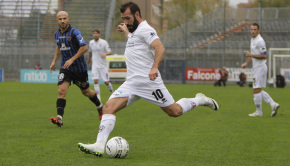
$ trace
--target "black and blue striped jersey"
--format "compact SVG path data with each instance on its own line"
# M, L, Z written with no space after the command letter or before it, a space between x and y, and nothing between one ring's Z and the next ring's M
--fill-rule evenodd
M54 36L57 44L60 49L62 57L61 66L62 69L66 61L73 57L78 51L80 47L86 45L86 43L79 30L74 28L70 25L69 24L69 28L63 33L62 34L59 28L59 30L55 32ZM84 56L81 56L73 62L73 64L67 69L74 72L87 72L87 67L86 62L84 58Z

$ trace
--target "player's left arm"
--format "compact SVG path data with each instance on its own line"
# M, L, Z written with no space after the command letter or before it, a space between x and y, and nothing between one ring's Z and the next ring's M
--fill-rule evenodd
M153 64L150 72L149 75L150 80L152 80L152 81L156 79L157 76L158 78L158 68L163 59L165 53L165 49L162 43L159 38L155 39L150 45L155 51L155 57L154 62Z
M100 56L103 58L104 58L108 55L111 55L112 53L112 52L110 48L108 43L106 41L105 44L106 42L105 47L105 51L107 51Z
M267 59L267 55L265 51L265 53L257 54L259 55L253 54L252 55L249 51L245 51L246 56L249 57L255 58L258 59Z

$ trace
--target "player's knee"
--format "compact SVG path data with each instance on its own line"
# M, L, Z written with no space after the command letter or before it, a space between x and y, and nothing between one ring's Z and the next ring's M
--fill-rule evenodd
M116 110L112 105L106 104L103 106L102 112L103 110L103 114L115 114L116 113L115 109Z
M178 117L182 115L182 111L174 110L176 111L172 111L166 113L171 117Z
M66 93L66 89L62 88L58 88L58 91L59 95L65 95Z
M82 90L82 94L85 96L89 97L90 96L90 92L89 89L85 89L87 90Z

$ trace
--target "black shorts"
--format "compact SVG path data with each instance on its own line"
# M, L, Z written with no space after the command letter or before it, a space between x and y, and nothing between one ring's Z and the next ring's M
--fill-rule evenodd
M60 85L65 81L72 82L79 87L79 88L84 90L85 89L89 88L88 76L87 72L74 72L64 69L60 69L60 70L58 78L58 85Z

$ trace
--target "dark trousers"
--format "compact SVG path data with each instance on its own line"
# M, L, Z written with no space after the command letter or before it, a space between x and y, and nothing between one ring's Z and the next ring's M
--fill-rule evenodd
M221 86L221 83L223 83L223 86L226 86L226 83L227 79L223 78L219 79L215 84L215 86Z

